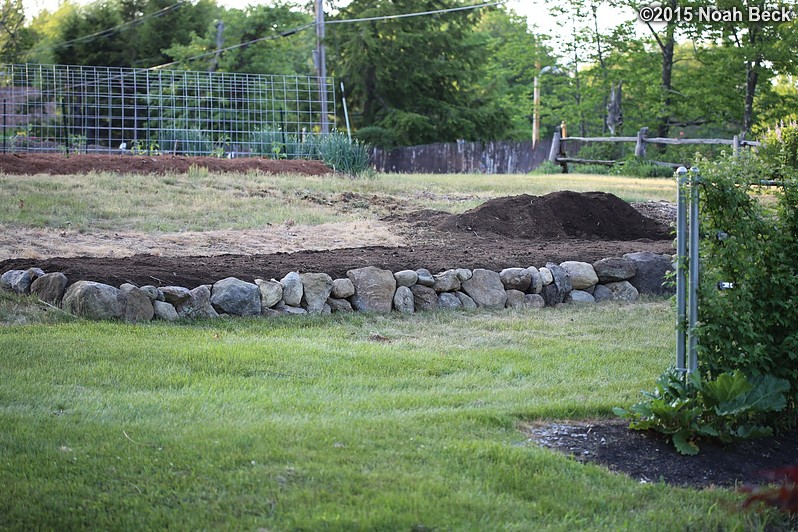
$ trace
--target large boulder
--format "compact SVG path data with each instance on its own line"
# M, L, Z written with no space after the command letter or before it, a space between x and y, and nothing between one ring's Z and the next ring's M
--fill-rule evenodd
M609 299L613 301L617 301L632 302L637 300L639 296L638 290L628 281L619 281L621 282L609 283L600 286L603 286L610 291L610 295ZM594 291L594 297L598 300L600 299L596 296Z
M636 262L628 258L618 257L613 257L600 260L592 264L598 277L600 283L616 282L630 279L635 275L637 268Z
M120 287L120 292L124 300L125 307L123 319L128 322L147 322L152 320L154 316L154 310L153 303L147 292L139 288L129 284L125 284Z
M331 294L333 286L333 280L327 273L306 273L301 275L303 287L302 307L306 309L309 314L322 314L327 300Z
M185 287L173 286L167 286L160 289L164 297L164 301L172 305L176 308L178 308L187 302L191 297L191 291Z
M175 307L180 317L188 319L217 318L220 316L211 304L211 289L209 285L201 285L189 291L188 298L181 304Z
M593 266L589 263L577 261L566 261L560 264L567 274L571 282L573 290L583 290L591 287L597 284L599 280Z
M236 316L256 316L261 314L261 292L257 285L253 283L249 283L234 277L228 277L213 284L211 292L211 303L216 311Z
M402 270L394 273L394 277L399 287L408 287L413 285L417 283L419 278L418 273L412 270Z
M300 307L303 293L303 286L301 277L298 272L290 272L279 281L283 287L283 300L287 306Z
M454 310L458 309L463 308L463 304L461 300L457 297L455 293L447 292L443 292L438 295L438 308L444 310Z
M566 270L557 264L551 262L546 264L546 268L551 274L553 281L549 286L555 287L553 302L551 303L544 294L547 304L551 306L561 303L565 300L565 296L571 291L573 290L573 286Z
M347 271L347 276L352 282L355 288L355 293L350 300L355 310L366 312L391 312L393 305L393 299L396 289L396 281L391 271L370 266Z
M419 312L436 310L438 307L439 298L437 292L432 288L420 284L416 284L409 288L414 296L414 304L415 310Z
M331 293L331 297L339 299L345 299L350 297L355 294L355 289L353 284L351 280L347 278L342 278L333 280L333 284Z
M421 268L421 269L416 270L417 278L417 283L428 287L432 287L435 283L435 279L428 269Z
M54 305L60 304L67 287L68 281L67 277L63 273L57 272L45 274L33 281L30 287L30 292L41 300Z
M448 270L433 276L435 281L432 287L437 293L450 292L458 291L461 286L461 282L458 276L457 270Z
M659 255L652 252L627 253L623 257L633 261L636 266L636 274L628 280L637 290L640 294L663 295L673 295L675 292L675 287L671 283L665 284L667 275L674 270L672 262L673 258L668 255Z
M498 273L490 270L480 269L474 269L470 279L462 283L462 291L466 293L480 307L495 309L501 309L505 307L507 296L504 286Z
M585 291L581 290L572 290L566 298L566 302L583 303L594 303L595 299L593 295Z
M455 294L462 304L462 307L466 310L473 310L477 309L477 306L473 299L466 294L459 291L455 293Z
M119 319L124 316L125 308L124 298L118 288L106 284L90 281L78 281L67 289L62 301L63 309L72 314L94 320Z
M354 311L351 304L348 300L344 299L334 298L328 298L326 304L330 309L332 313L339 312L350 313Z
M283 287L281 283L275 280L271 280L267 281L262 279L255 279L255 283L260 292L261 306L261 310L273 307L283 299Z
M164 301L159 301L157 300L153 302L154 317L161 320L170 321L175 321L179 319L179 316L173 305Z
M511 289L506 291L507 294L506 305L507 308L520 308L525 307L526 300L525 298L526 294L519 290Z
M10 270L4 273L0 277L0 288L7 290L13 291L20 294L29 294L31 285L36 279L44 275L44 271L38 268L32 268L25 270Z
M530 285L527 291L532 294L538 294L542 291L543 285L543 279L538 269L531 266L526 269L530 272Z
M532 282L533 273L529 269L521 268L506 268L499 273L503 285L506 290L517 290L523 292L528 290Z
M394 308L401 313L406 314L413 314L415 307L414 296L412 290L407 286L399 286L397 289L393 299Z

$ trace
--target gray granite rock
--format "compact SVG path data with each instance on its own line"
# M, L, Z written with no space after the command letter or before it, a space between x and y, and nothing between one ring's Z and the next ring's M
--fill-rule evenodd
M301 305L303 290L302 279L298 272L290 272L279 281L283 287L283 300L286 305L297 307Z
M125 306L124 300L119 289L106 284L89 281L77 281L68 288L63 298L62 305L65 311L75 315L95 320L119 319L124 316Z
M259 290L260 294L262 310L273 307L281 301L283 297L283 285L279 282L273 279L268 281L261 279L255 279L255 283Z
M408 287L413 285L417 283L418 279L418 273L412 270L402 270L394 273L394 277L399 287Z
M435 310L438 308L438 295L433 288L418 284L410 287L410 289L414 297L414 306L416 311L419 312Z
M309 314L322 314L327 300L331 294L333 286L333 280L327 273L305 273L300 276L302 281L303 287L302 307L306 309Z
M462 283L462 291L472 298L479 307L498 309L504 308L507 296L499 274L493 271L482 269L475 269L471 279Z
M506 290L517 290L523 292L528 290L532 281L532 273L529 269L523 268L506 268L499 273L503 285Z
M352 282L349 278L341 278L333 280L333 285L331 293L331 297L339 299L345 299L351 297L355 292L355 288Z
M399 286L397 289L393 299L394 308L399 312L403 314L410 314L414 313L415 309L414 294L408 286Z
M56 306L60 304L66 290L68 279L63 273L57 272L45 274L33 281L30 287L30 292L41 300Z
M457 297L455 293L447 292L443 292L438 295L438 308L444 310L454 310L458 309L463 308L463 304L461 300Z
M211 292L211 303L216 311L236 316L256 316L261 314L261 293L257 285L253 283L249 283L234 277L228 277L213 284Z
M574 290L583 290L593 286L599 282L598 277L591 263L576 261L565 261L560 264L567 274Z
M635 261L627 258L617 257L612 258L604 258L592 264L595 270L600 283L615 282L631 279L635 275L637 268Z
M628 280L637 290L640 294L661 295L671 295L675 293L675 287L671 283L665 285L667 274L674 270L671 257L667 255L660 255L650 252L627 253L623 257L634 261L636 266L636 274Z
M347 276L352 282L355 288L355 293L350 300L355 310L366 312L390 312L393 306L393 299L396 289L396 281L392 272L371 266L347 271Z

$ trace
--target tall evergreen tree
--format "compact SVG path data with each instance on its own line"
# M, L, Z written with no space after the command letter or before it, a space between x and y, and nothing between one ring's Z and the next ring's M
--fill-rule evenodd
M502 138L509 129L509 113L500 106L493 88L486 78L488 44L485 35L475 31L481 15L480 11L461 11L401 18L381 18L401 14L436 11L462 5L454 0L354 0L338 14L337 19L377 18L369 21L331 25L328 29L328 66L333 74L342 79L348 88L347 98L352 110L353 122L361 137L378 145L412 145L461 139L476 140Z

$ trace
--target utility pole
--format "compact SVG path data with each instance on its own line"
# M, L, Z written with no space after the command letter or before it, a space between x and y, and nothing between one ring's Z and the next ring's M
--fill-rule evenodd
M324 42L325 38L325 23L323 7L323 0L316 0L315 7L316 35L317 39L316 62L319 90L321 110L321 132L325 134L329 133L328 104L327 98L326 83L327 74L326 71L326 59Z

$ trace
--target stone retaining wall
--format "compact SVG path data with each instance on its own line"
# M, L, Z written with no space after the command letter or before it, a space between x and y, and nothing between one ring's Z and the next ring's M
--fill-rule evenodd
M279 280L258 279L251 283L232 277L192 289L175 286L135 286L127 283L117 287L86 280L72 281L60 272L47 273L37 268L7 271L0 276L0 288L22 294L31 294L72 314L90 319L117 319L132 322L205 318L215 318L221 315L242 316L271 316L289 314L328 314L334 312L399 312L407 314L439 309L514 308L539 308L573 302L634 301L642 294L662 295L672 293L665 283L667 273L672 270L672 256L641 252L600 260L594 263L567 261L559 264L548 263L543 267L511 267L498 272L482 269L452 269L434 274L424 269L393 272L372 267L349 270L346 278L334 279L327 274L290 272Z

